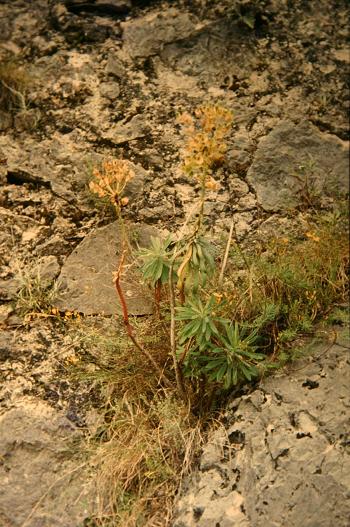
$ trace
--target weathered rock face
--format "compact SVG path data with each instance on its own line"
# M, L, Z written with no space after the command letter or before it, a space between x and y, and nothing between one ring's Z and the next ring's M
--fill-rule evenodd
M349 192L349 148L346 142L333 135L321 133L315 126L305 121L297 125L291 122L285 121L276 126L269 135L261 139L252 164L247 175L247 179L255 190L260 204L267 211L287 210L302 205L304 200L309 200L317 207L321 198L344 196Z
M26 397L16 407L0 416L0 523L1 527L75 527L88 517L94 506L93 489L84 463L78 464L72 459L74 439L79 439L81 434L62 412L58 412L47 404L34 398ZM57 495L60 499L60 507L57 509Z
M130 11L131 3L127 0L112 0L106 1L102 0L86 1L79 1L69 0L65 1L55 0L51 3L50 10L50 18L52 26L56 29L63 31L68 42L74 43L85 42L102 42L109 37L118 37L120 34L119 28L117 24L112 24L108 21L108 17L115 17L124 16ZM99 16L100 20L96 21L91 15Z
M153 55L157 55L165 44L188 37L195 29L188 12L181 13L176 9L169 8L162 13L151 14L138 20L132 21L127 21L122 23L124 45L126 50L132 58L147 57Z
M86 315L97 314L111 315L122 312L113 280L113 274L117 269L122 249L122 238L119 224L116 222L94 231L86 237L67 259L62 268L58 281L60 283L59 298L56 304L59 309L78 311ZM153 304L150 291L140 283L140 274L136 274L132 269L126 269L122 276L121 284L125 297L129 313L135 315L149 314L153 312ZM136 240L140 247L144 247L149 244L150 237L159 234L157 230L149 226L132 225L127 227L130 238Z
M126 189L130 200L127 211L132 221L159 224L174 232L192 207L198 193L195 179L186 177L179 168L182 139L175 116L204 104L221 104L233 110L234 123L229 140L229 163L215 174L220 189L210 194L205 210L209 228L221 233L235 218L238 240L267 236L282 231L288 237L297 220L284 211L300 203L296 195L303 186L292 175L300 164L308 164L310 151L315 161L315 196L343 192L347 168L342 140L348 138L347 63L348 9L344 1L290 2L279 0L257 3L264 22L256 18L254 30L232 13L233 0L184 2L112 0L0 0L0 57L16 61L28 70L30 82L25 95L26 108L13 113L0 107L0 379L0 527L80 527L91 522L90 508L78 495L85 496L86 477L78 468L82 461L66 456L65 446L81 436L75 426L86 426L86 410L94 399L93 386L72 386L65 367L74 357L71 340L44 316L25 325L13 302L19 287L19 270L32 272L39 265L44 284L56 278L62 268L62 309L115 314L120 309L112 281L120 239L114 224L100 230L101 213L87 196L86 188L91 169L110 156L132 161L138 175ZM319 389L301 385L312 375L292 381L287 376L277 380L276 391L270 383L241 401L224 436L219 435L204 451L198 485L178 508L178 524L218 526L303 525L319 527L331 516L333 526L344 526L343 475L344 450L337 429L328 441L327 415L340 430L340 414L334 415L345 373L337 367L333 372L328 362L319 376ZM150 313L151 298L141 292L138 277L123 286L132 313ZM288 384L297 387L292 404L287 403ZM313 398L322 389L329 391L317 400ZM237 0L234 7L255 3ZM113 221L107 211L102 222ZM328 130L332 137L317 130Z
M291 370L261 382L256 390L233 403L224 420L225 426L215 432L202 454L199 469L179 499L173 527L262 527L280 525L291 527L328 527L332 526L347 527L350 515L349 403L350 365L347 339L343 345L323 346L313 358L295 363Z

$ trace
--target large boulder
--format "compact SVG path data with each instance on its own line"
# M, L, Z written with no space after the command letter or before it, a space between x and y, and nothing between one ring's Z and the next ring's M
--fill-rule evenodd
M174 8L169 8L162 13L150 14L139 19L122 22L124 47L128 53L133 58L145 58L159 53L165 44L186 38L195 31L195 27L188 13L179 11Z
M257 193L258 202L267 211L287 210L306 203L302 202L315 200L315 206L323 198L344 195L349 191L349 152L348 143L341 140L336 136L320 132L311 122L304 121L297 125L289 121L284 121L277 126L266 136L261 139L252 164L247 175L247 179Z
M83 240L67 259L62 268L58 281L60 285L59 290L59 298L56 305L59 309L80 312L86 315L98 314L111 315L122 312L118 297L113 280L113 273L117 270L122 248L122 236L118 222L111 224L93 231ZM145 315L153 312L153 304L151 292L141 282L141 275L127 265L123 273L121 283L129 313L133 315ZM127 227L130 240L137 240L137 244L141 247L148 246L151 236L157 236L158 232L154 227L143 225L133 225Z

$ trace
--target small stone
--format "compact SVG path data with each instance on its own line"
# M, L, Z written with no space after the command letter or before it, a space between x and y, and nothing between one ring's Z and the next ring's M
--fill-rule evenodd
M57 257L53 255L43 256L39 261L39 265L40 277L43 282L48 284L52 282L58 275L60 271L60 266L58 262Z
M350 49L348 48L344 48L342 49L338 49L333 51L333 54L337 60L342 62L349 63L350 61Z
M109 127L108 131L102 134L102 139L107 139L111 141L116 145L128 142L138 138L144 137L149 129L145 119L143 116L138 114L133 117L130 121L126 122L122 121L113 126Z
M255 196L251 193L249 193L245 196L244 196L239 200L238 205L238 209L241 210L252 210L256 208L256 201Z
M27 243L32 241L38 238L43 228L42 226L33 226L22 233L22 237L21 242L23 243Z
M245 195L249 192L249 189L248 184L236 177L230 177L228 182L230 191L232 194L234 198L240 198Z
M252 229L251 224L253 220L253 216L252 213L248 212L244 212L235 215L235 230L237 235L239 239L241 239Z
M120 60L113 56L111 54L108 58L107 63L105 69L106 74L112 76L114 76L118 78L122 78L126 75L125 69Z
M120 94L120 88L118 84L118 83L110 81L111 82L107 82L101 83L99 89L102 96L110 100L110 101L114 101L118 99Z
M36 52L38 52L42 55L50 55L54 53L57 49L57 44L55 41L51 40L47 40L41 36L37 35L39 36L35 36L32 40L32 45L36 48Z
M13 312L14 310L12 306L8 304L3 304L1 305L0 306L0 324L4 324L8 318Z
M12 127L13 119L10 113L0 110L0 131L5 131Z
M131 8L131 0L96 0L93 7L96 8L103 13L103 12L107 12L113 14L124 14L128 13Z
M4 280L0 280L0 299L3 300L11 300L15 298L17 293L20 289L21 285L20 281L16 278L11 278L13 279Z

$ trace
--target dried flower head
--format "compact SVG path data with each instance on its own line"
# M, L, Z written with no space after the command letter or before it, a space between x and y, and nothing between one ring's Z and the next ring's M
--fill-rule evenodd
M231 127L233 115L231 111L223 107L215 105L211 106L208 105L198 108L193 116L186 112L179 117L178 121L183 127L183 131L186 138L186 142L183 152L184 161L183 166L184 171L189 174L197 176L204 185L211 172L223 163L227 149L226 139Z
M128 198L122 196L122 195L127 183L135 176L135 174L128 161L120 159L111 159L103 162L101 170L96 168L93 171L94 180L90 182L89 187L91 191L95 193L100 197L109 197L110 200L117 209L117 212L128 203Z

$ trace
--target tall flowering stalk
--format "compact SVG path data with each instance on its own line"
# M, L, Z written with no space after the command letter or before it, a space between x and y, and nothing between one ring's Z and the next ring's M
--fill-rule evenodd
M133 328L130 322L127 305L121 283L121 279L127 254L131 255L131 248L124 220L122 215L122 211L129 201L127 197L123 196L127 183L133 179L135 175L134 171L128 161L120 159L112 159L103 162L101 169L94 168L93 172L94 180L91 181L89 185L90 190L101 198L108 197L115 208L122 235L122 241L121 256L117 270L113 275L113 279L120 302L124 323L128 336L133 343L145 356L152 365L167 386L170 386L170 383L157 363L150 353L135 339Z
M202 106L196 110L193 116L188 113L183 113L177 120L182 126L185 139L185 144L182 151L183 163L183 171L198 180L200 188L198 215L191 234L187 236L180 237L174 249L169 275L170 333L170 342L179 395L186 400L188 396L177 356L176 327L176 304L175 287L173 279L173 270L177 263L177 286L181 304L185 303L185 289L186 283L191 283L192 293L196 292L200 284L204 284L208 275L212 274L215 270L215 264L209 244L203 235L203 227L204 207L207 190L216 190L218 186L213 176L214 171L224 163L227 149L227 144L226 140L231 128L233 116L231 111L221 106Z
M182 168L185 173L195 178L200 185L199 208L198 216L187 244L182 263L178 266L178 285L180 296L184 297L184 286L186 278L190 271L191 266L198 267L195 261L203 255L202 244L200 239L203 229L204 206L207 190L217 190L218 185L213 176L214 172L224 163L227 150L227 138L232 126L233 115L231 111L221 106L215 105L200 106L192 115L185 113L178 118L178 122L182 127L185 138L185 144L182 150L183 163Z

